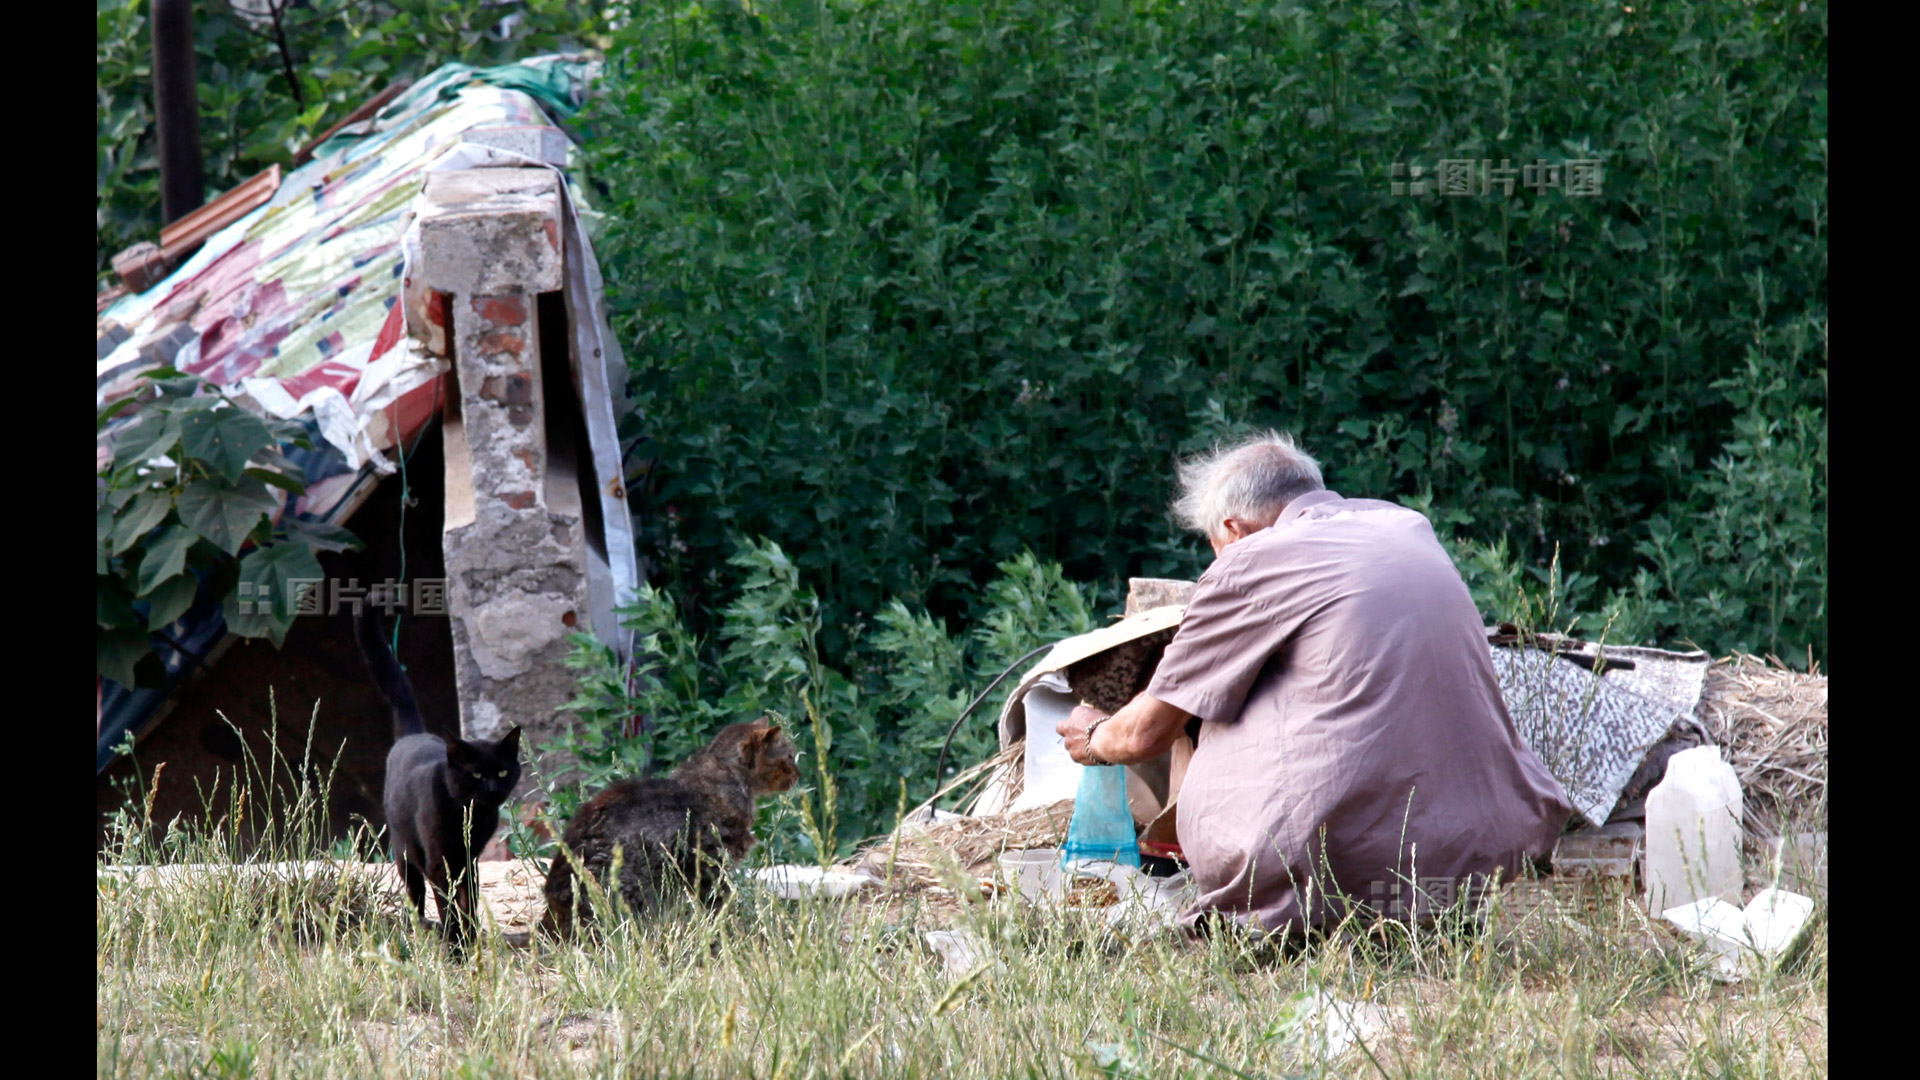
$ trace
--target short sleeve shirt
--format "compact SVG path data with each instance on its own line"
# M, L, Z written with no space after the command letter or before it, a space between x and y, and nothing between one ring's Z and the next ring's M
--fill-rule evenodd
M1273 525L1228 546L1204 574L1149 686L1150 694L1205 721L1178 800L1178 835L1201 893L1188 921L1211 909L1270 930L1315 924L1344 912L1349 896L1391 914L1417 916L1449 903L1462 883L1497 871L1510 880L1526 858L1548 851L1572 810L1561 789L1519 737L1500 694L1479 612L1424 515L1397 505L1319 491L1296 498Z

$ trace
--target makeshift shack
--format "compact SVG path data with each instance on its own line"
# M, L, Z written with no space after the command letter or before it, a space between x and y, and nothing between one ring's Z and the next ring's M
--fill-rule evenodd
M195 815L241 762L277 753L318 773L338 760L331 822L342 836L356 814L376 824L391 723L353 643L349 616L376 583L404 586L398 646L431 727L485 739L519 723L537 749L565 726L573 674L564 667L569 633L589 631L624 659L633 646L612 612L634 596L640 577L628 507L618 424L627 411L624 358L608 326L586 208L566 169L572 143L558 125L582 104L596 65L583 57L549 56L485 70L452 64L383 99L315 147L309 163L236 192L253 206L186 256L178 228L162 247L119 262L138 288L99 311L97 328L96 407L139 394L147 374L165 366L205 378L242 407L304 426L314 449L282 448L304 474L305 493L281 496L273 518L351 527L366 549L321 555L325 579L310 586L282 648L227 633L222 597L203 588L186 614L151 636L165 673L148 687L97 678L97 799L102 818L123 803L125 783L168 765L152 796L156 821ZM121 411L96 440L97 470L140 414Z

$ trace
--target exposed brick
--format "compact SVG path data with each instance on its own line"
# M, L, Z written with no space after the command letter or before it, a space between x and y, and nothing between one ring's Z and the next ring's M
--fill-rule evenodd
M1635 863L1640 859L1644 848L1644 828L1639 822L1617 822L1597 828L1586 828L1565 834L1558 840L1552 859L1554 873L1559 876L1633 877Z
M517 373L504 376L489 376L484 379L479 396L485 399L506 405L511 408L530 406L532 402L531 383L530 375L523 373Z
M503 501L510 507L517 510L529 509L534 506L536 500L533 492L510 492L502 496Z
M506 353L518 359L521 355L525 345L525 336L522 332L511 330L504 330L487 335L476 342L476 351L482 355Z
M549 218L543 222L543 227L552 248L557 252L561 250L561 246L558 223L556 220Z
M524 298L514 295L476 296L472 299L472 308L487 323L498 326L517 326L526 323L527 313Z
M531 449L522 448L513 451L514 455L520 459L530 473L537 473L539 469L535 454Z

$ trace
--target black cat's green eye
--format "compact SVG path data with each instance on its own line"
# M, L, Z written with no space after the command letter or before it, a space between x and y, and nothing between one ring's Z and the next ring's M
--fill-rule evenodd
M504 778L508 776L508 770L502 770L497 774L499 778Z
M483 778L483 774L479 771L475 771L470 774L475 778Z

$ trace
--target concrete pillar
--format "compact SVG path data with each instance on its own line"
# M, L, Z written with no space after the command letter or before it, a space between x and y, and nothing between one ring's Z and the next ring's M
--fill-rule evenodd
M450 385L446 414L447 512L443 542L462 734L470 738L495 738L517 722L536 751L565 724L557 709L573 695L575 675L564 666L567 633L590 628L585 524L569 451L554 454L548 443L548 408L573 405L545 400L542 364L568 365L568 356L542 357L538 295L563 288L562 210L554 172L543 169L488 168L429 173L420 217L417 267L453 363L457 396Z

